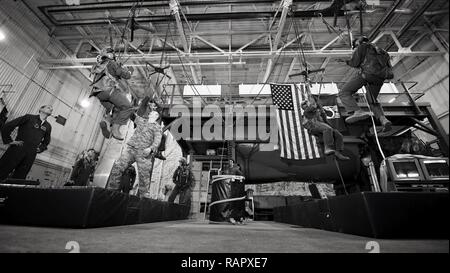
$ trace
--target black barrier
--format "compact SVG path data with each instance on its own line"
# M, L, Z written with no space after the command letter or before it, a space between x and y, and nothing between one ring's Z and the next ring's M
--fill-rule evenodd
M308 201L290 206L278 207L274 209L274 219L279 222L320 229L376 238L448 238L448 232L449 226L447 217L448 211L449 197L448 193L417 193L395 192L384 193L374 192L363 192L342 196L338 196L320 200Z
M245 185L243 182L244 177L233 175L217 175L212 177L212 190L209 220L216 222L225 222L229 220L230 216L237 215L243 215L245 208L245 197L246 199Z
M161 201L133 196L115 191L91 187L72 187L52 188L29 186L0 185L0 200L2 200L0 208L0 223L7 224L56 227L87 228L125 225L186 219L190 210L184 206Z

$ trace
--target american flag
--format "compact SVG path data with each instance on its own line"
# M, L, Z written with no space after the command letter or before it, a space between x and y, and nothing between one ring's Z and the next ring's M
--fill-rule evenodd
M280 153L280 157L287 159L298 160L305 160L321 158L323 155L319 148L315 137L309 134L302 124L300 103L305 99L304 84L300 85L298 90L291 84L270 84L273 102L277 107L277 119L279 131Z

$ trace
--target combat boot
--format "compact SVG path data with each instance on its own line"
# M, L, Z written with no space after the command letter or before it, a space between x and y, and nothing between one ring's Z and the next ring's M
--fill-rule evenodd
M350 158L346 156L339 151L336 151L335 154L336 158L340 160L347 161L345 160L350 160Z
M351 124L359 121L364 120L370 117L371 115L370 113L360 110L358 110L354 112L353 115L350 116L345 119L345 122Z
M392 128L392 122L388 120L385 116L381 116L383 117L380 117L380 122L383 127L383 132L387 132L391 130Z
M113 124L111 130L112 137L113 137L118 140L123 140L124 138L120 131L120 127L122 127L118 124Z
M111 137L111 133L108 129L108 126L106 122L105 121L101 121L100 124L101 131L104 137L108 139Z
M335 153L335 150L328 147L325 147L324 152L325 155L331 155Z

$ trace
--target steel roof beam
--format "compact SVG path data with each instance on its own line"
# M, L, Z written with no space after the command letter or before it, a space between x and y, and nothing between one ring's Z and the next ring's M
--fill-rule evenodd
M408 31L412 25L416 23L418 20L431 5L434 1L435 0L428 0L427 2L420 7L408 21L402 27L396 34L396 37L399 38L407 32L405 31ZM394 43L392 42L385 48L390 49L393 45Z
M298 56L298 51L294 50L284 51L281 53L277 52L263 51L228 52L223 55L217 52L207 53L186 53L183 57L191 57L201 59L209 59L213 58L223 62L229 60L230 56L233 57L245 59L256 58L272 58L274 55L281 54L285 57L293 57ZM306 57L317 58L342 58L351 57L352 53L352 50L305 50L304 52ZM443 56L446 52L434 51L421 51L399 52L389 52L389 55L393 57L397 56L408 57L412 56L421 57L430 56L428 57L439 56ZM74 62L83 63L95 63L97 58L72 58L70 59L41 59L39 60L41 64L70 64ZM122 55L122 58L144 62L147 61L160 61L160 54L129 54L127 55ZM179 58L178 54L166 54L167 58L172 61L179 61Z
M50 5L39 7L52 12L65 12L97 10L112 9L110 10L119 9L128 9L132 7L135 1L113 1L111 2L105 2L93 4L87 3L82 3L79 5L67 6L69 5ZM217 5L239 5L262 4L272 4L277 1L271 0L213 0L209 1L184 1L182 6L194 6ZM141 4L143 8L165 8L167 5L167 1L145 1ZM296 0L296 2L312 2L314 1L308 0ZM313 2L329 2L329 0L317 0Z
M369 40L373 40L383 26L385 26L387 22L391 20L395 13L395 11L403 2L403 0L396 0L394 3L385 15L370 32L368 36L367 36Z
M292 0L283 0L283 7L280 20L278 24L278 30L274 41L272 45L272 51L276 51L278 47L278 45L281 39L282 33L283 33L287 15L292 4ZM268 61L265 73L263 80L263 82L267 82L273 69L274 63L273 57L268 60ZM295 38L294 41L296 40Z
M190 53L190 48L187 41L183 26L180 15L180 7L177 0L170 0L170 1L169 5L173 15L175 18L178 31L185 53L191 54ZM199 82L198 75L196 70L194 66L189 66L192 76L194 84L198 84Z

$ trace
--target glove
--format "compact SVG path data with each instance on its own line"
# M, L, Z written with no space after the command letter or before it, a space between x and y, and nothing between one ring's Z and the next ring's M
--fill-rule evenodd
M157 149L157 147L152 147L154 146L147 148L143 150L144 157L148 158L149 157L154 153L156 153Z
M13 141L9 143L9 145L14 146L23 146L24 142L22 141Z

